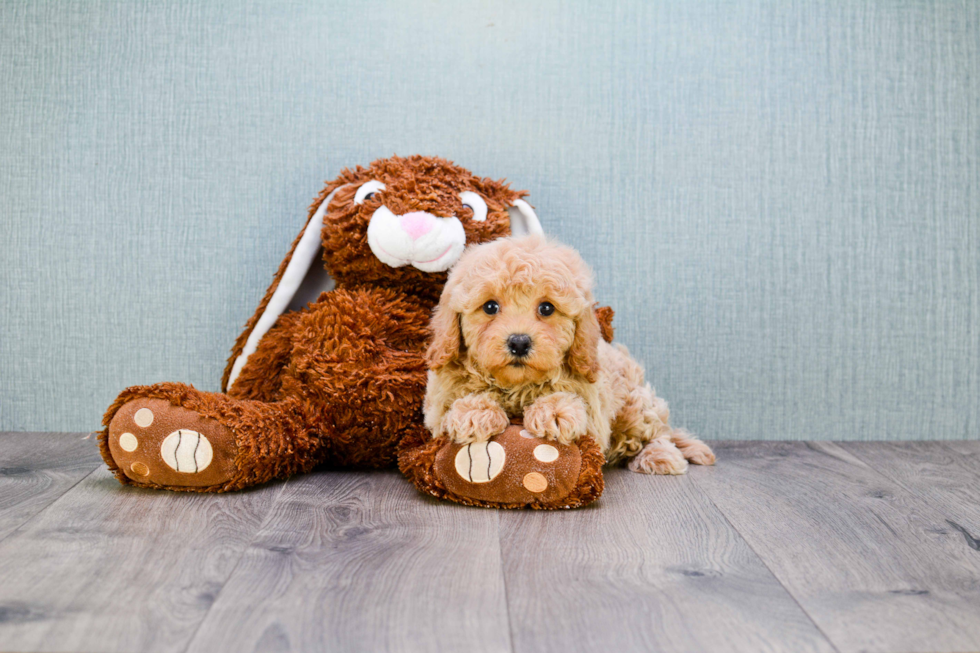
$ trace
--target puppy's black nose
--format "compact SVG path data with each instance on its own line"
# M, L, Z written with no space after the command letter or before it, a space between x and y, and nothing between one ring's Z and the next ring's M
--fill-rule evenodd
M530 350L532 342L530 336L523 334L511 334L507 340L507 346L511 354L518 357L523 357L527 355Z

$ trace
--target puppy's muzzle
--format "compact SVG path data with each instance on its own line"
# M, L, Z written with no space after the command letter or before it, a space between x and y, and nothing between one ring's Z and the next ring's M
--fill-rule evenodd
M526 357L530 351L532 344L531 337L525 334L511 334L507 340L507 347L509 352L514 356L518 358Z

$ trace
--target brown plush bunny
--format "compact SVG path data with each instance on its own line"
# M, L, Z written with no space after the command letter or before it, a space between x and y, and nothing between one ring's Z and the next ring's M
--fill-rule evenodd
M313 469L317 465L381 467L394 465L398 447L427 441L421 410L426 376L424 353L430 315L446 279L446 272L467 245L506 236L542 232L537 218L520 191L511 190L506 183L478 177L442 158L414 156L378 160L369 166L346 170L329 182L312 205L308 222L296 240L256 311L236 342L222 381L223 393L203 392L183 383L130 387L121 394L104 415L100 444L104 459L121 482L147 487L210 492L234 490ZM336 287L320 294L331 278Z

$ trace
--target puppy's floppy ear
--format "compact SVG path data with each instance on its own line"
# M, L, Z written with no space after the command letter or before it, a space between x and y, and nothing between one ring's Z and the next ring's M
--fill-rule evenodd
M426 360L430 368L434 370L440 369L458 358L463 346L458 313L450 305L450 296L455 285L452 279L447 284L434 311L430 326L433 336L426 353Z
M601 331L599 323L592 306L590 305L577 317L575 335L567 356L568 363L572 370L585 377L591 384L597 380L599 370L598 355L598 348Z

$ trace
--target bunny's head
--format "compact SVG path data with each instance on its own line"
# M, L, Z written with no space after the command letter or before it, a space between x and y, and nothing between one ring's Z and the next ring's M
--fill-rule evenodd
M526 192L512 190L506 182L482 178L442 158L418 156L402 157L395 156L343 171L323 189L311 207L306 225L294 242L259 307L236 344L225 377L225 387L230 387L250 354L283 312L301 308L332 287L374 286L395 289L434 305L445 283L448 269L459 259L466 247L503 237L543 233L533 208L523 198Z

